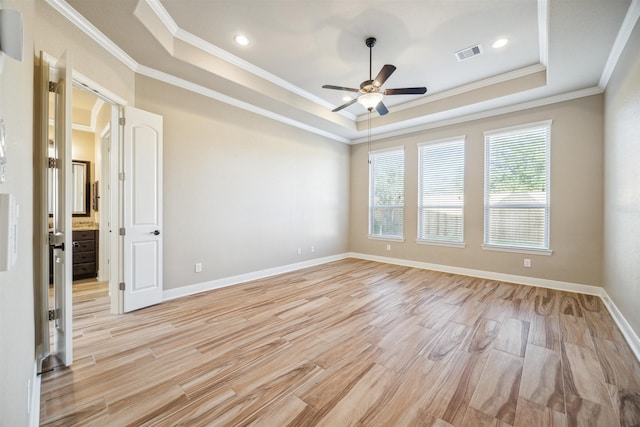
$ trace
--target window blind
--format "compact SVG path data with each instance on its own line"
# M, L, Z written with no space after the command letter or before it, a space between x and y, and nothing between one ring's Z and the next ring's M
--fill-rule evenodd
M549 249L549 168L550 122L544 124L510 131L485 133L485 211L484 244L489 245L529 249Z
M404 225L404 150L399 148L389 150L373 152L369 156L370 174L369 221L369 235L375 237L402 238Z
M430 242L463 243L464 238L463 234L464 188L464 138L440 142L423 144L419 146L419 154L418 235L419 240Z

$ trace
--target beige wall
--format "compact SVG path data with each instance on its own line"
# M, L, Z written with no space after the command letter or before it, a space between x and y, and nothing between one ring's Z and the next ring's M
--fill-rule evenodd
M603 97L599 95L542 107L373 142L371 150L404 145L405 153L405 241L401 243L367 239L368 180L367 143L352 146L351 169L351 202L350 247L353 252L456 267L589 285L601 285L603 170ZM551 138L551 181L550 246L554 253L550 256L498 252L481 249L483 234L484 131L530 123L553 119ZM417 244L417 143L466 135L465 163L465 248L459 248ZM523 268L523 258L531 258L532 268ZM391 244L391 251L386 250L386 244Z
M34 6L33 1L17 0L0 0L0 7L20 10L23 14L24 40L23 62L19 62L4 55L4 69L0 77L0 116L4 119L7 136L7 169L6 182L0 185L0 193L13 193L19 207L18 230L18 250L17 263L10 271L0 272L0 426L25 426L29 424L27 396L29 384L33 377L34 369L34 350L33 255L33 185L32 148L33 74L32 37Z
M342 253L348 251L349 149L347 145L318 136L145 77L138 77L136 83L136 106L164 116L164 289L170 289ZM194 273L195 262L203 262L203 273ZM297 248L301 248L303 254L297 255Z
M636 333L640 336L640 54L640 24L636 23L635 28L607 87L605 99L605 197L604 202L605 224L604 255L604 284L607 292Z

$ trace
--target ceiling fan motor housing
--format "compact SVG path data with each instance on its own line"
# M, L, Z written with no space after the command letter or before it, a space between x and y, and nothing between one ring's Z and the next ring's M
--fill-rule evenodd
M379 90L379 86L374 85L375 80L367 80L363 82L362 82L360 86L360 90L363 94L364 93L374 92Z

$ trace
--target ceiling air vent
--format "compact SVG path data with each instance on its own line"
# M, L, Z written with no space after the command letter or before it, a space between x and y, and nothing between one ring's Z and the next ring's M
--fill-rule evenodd
M455 55L458 60L458 61L462 61L482 53L482 48L480 44L463 49L459 51L455 52Z

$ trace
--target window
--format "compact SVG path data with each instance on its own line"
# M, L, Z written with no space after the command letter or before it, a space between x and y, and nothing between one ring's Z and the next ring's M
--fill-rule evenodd
M463 243L464 175L464 152L465 144L464 137L449 140L429 143L419 145L418 222L418 240L426 242L459 244Z
M388 150L372 152L369 156L370 183L369 188L370 193L369 202L369 236L376 238L403 239L404 211L404 151L401 147Z
M550 129L551 121L521 127L489 132L485 132L485 219L484 244L489 246L520 249L549 250L549 169Z

